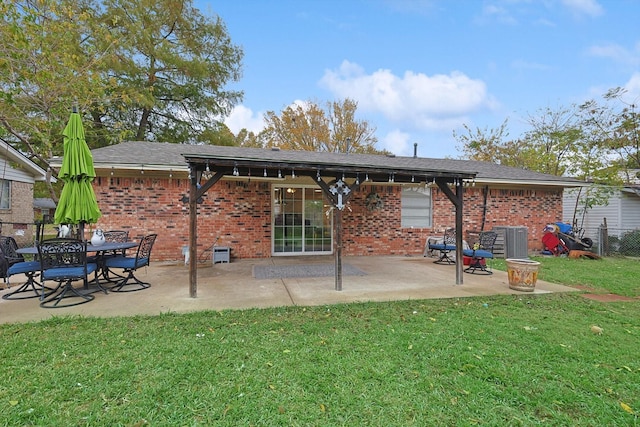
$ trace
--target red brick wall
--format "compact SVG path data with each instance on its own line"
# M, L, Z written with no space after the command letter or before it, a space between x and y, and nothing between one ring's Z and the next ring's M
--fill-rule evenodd
M353 255L382 254L422 254L427 236L442 234L446 228L455 227L455 208L446 196L438 188L432 188L432 201L433 211L432 228L424 229L401 228L401 187L364 186L351 198L351 212L345 210L343 222L344 232L343 240L345 253ZM562 220L562 191L555 189L550 190L490 189L487 199L484 230L490 230L495 226L521 226L528 227L528 246L530 251L542 249L542 229L546 224ZM481 231L484 202L483 188L464 188L463 211L463 225L465 233ZM372 191L382 195L385 209L368 212L365 205L366 196Z
M188 194L188 180L143 177L135 178L110 178L100 177L93 183L103 218L94 226L107 230L127 229L134 240L146 234L155 233L159 235L153 250L153 258L157 260L177 260L182 258L182 247L188 245L189 212L187 204L178 199ZM422 254L427 236L443 233L444 228L455 225L455 211L453 205L439 189L433 189L433 227L428 229L401 228L401 186L364 185L352 196L349 206L343 213L343 245L345 255L392 254ZM258 258L271 256L270 182L249 182L221 181L212 187L198 206L198 257L217 240L218 246L231 246L231 258ZM541 249L541 231L545 224L560 220L562 212L562 190L517 190L491 189L487 201L485 231L496 225L526 226L529 230L529 249ZM479 230L482 220L483 188L465 188L464 207L464 230ZM382 196L384 208L372 211L366 210L365 199L373 190Z
M33 184L19 181L11 181L10 205L9 209L0 210L0 231L2 235L6 235L14 237L19 245L26 245L32 243L34 238Z

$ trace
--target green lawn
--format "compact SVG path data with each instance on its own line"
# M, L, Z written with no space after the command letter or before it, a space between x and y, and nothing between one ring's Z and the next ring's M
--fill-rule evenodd
M107 319L60 317L38 323L0 325L0 379L0 425L79 426L466 426L474 425L495 426L630 426L639 425L640 399L640 302L598 303L573 294L532 295L524 293L510 296L233 311ZM541 279L586 284L602 291L638 297L638 260L615 259L597 261L542 258ZM593 325L603 328L601 334L592 332Z
M586 286L602 293L612 293L632 297L640 297L640 259L636 258L614 257L603 258L599 260L585 259L570 259L563 257L535 257L531 259L541 262L539 274L539 279L555 283ZM495 259L492 263L494 268L506 270L504 260Z

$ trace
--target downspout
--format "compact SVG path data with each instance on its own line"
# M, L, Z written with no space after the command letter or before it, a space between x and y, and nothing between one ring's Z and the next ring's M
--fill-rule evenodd
M484 231L485 221L486 223L487 203L489 188L487 184L484 188L484 192L483 209L481 225L481 232Z

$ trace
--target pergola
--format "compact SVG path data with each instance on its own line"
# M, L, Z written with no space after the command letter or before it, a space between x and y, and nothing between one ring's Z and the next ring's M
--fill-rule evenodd
M397 183L433 183L439 187L455 207L456 249L457 259L462 260L463 182L475 179L476 171L445 170L434 168L431 159L416 157L402 157L380 155L315 152L272 149L259 149L217 146L214 153L200 154L182 153L188 165L190 173L189 210L189 255L192 260L197 259L197 201L223 177L281 177L284 173L294 177L310 177L322 190L326 199L332 204L334 219L333 223L335 270L335 291L342 291L342 212L351 195L365 182L384 184ZM197 298L197 263L191 262L189 266L190 297ZM456 265L456 284L463 284L463 264L459 261Z

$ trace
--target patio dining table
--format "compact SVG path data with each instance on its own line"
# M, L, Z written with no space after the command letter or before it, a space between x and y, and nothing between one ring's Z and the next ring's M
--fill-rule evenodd
M86 253L96 253L96 260L98 264L98 271L96 274L103 277L104 281L109 282L111 281L106 274L106 269L103 262L104 254L110 252L116 252L137 247L138 243L130 241L125 242L106 242L101 245L95 245L87 244ZM37 258L38 252L38 246L29 246L27 247L19 248L16 252L25 255L31 255ZM100 284L98 280L98 287Z

